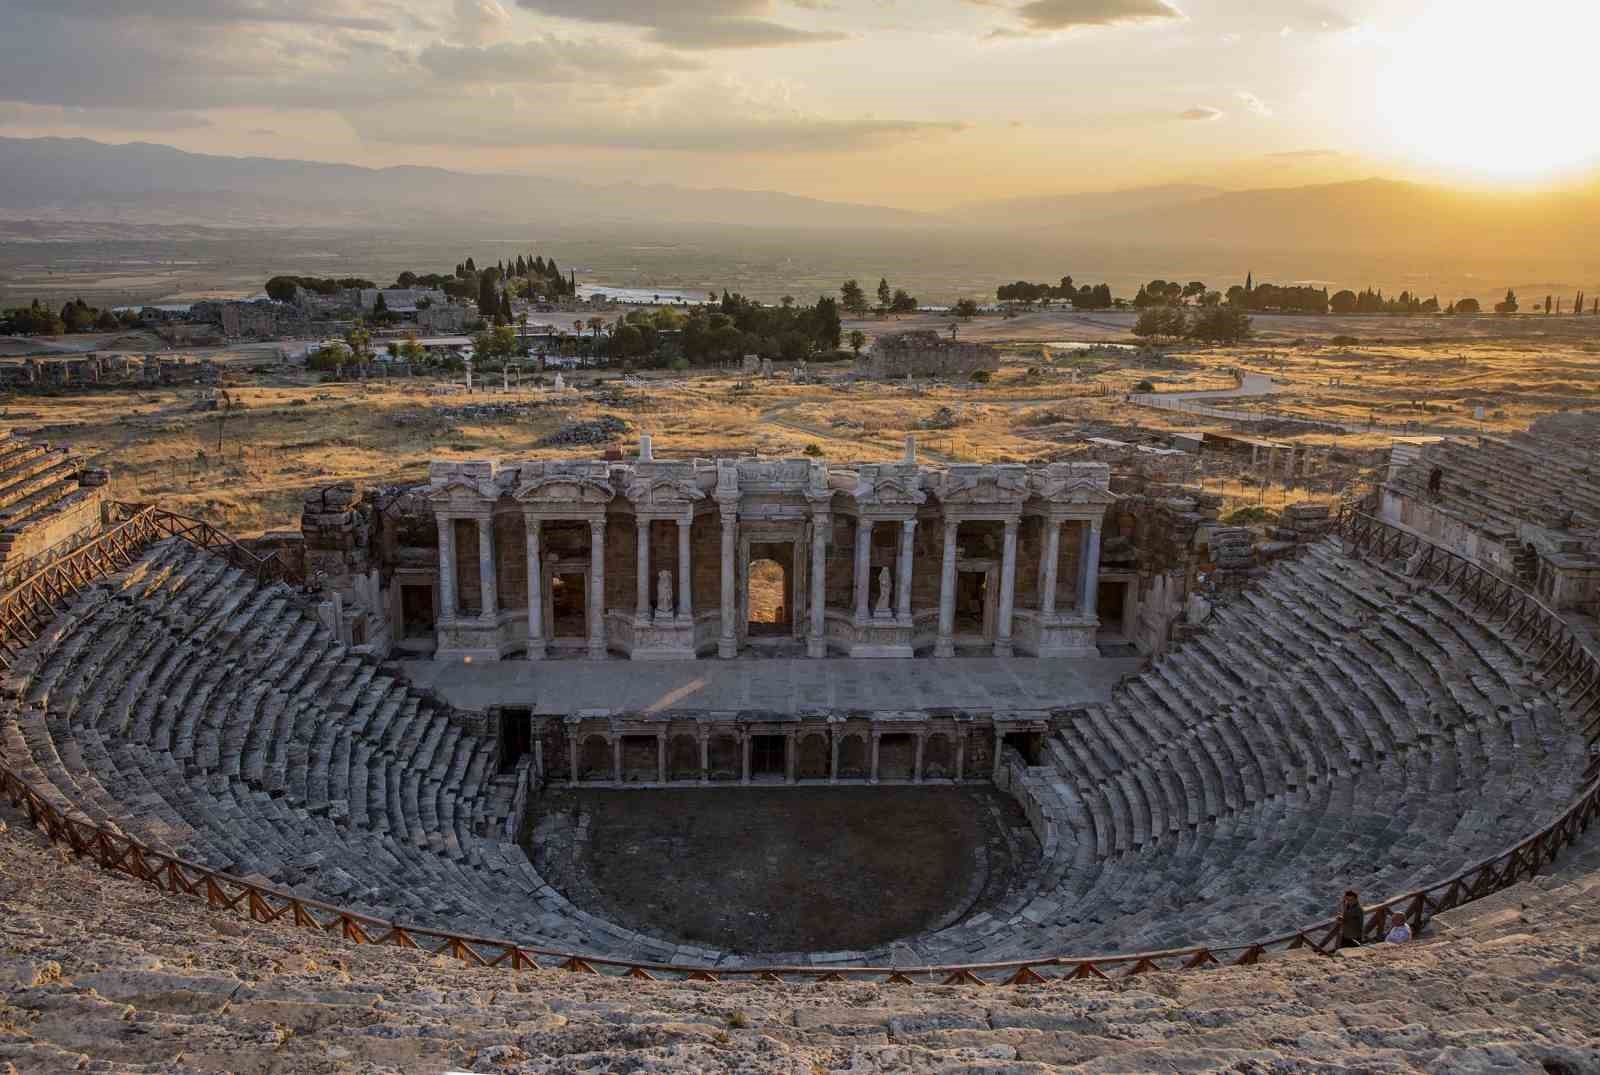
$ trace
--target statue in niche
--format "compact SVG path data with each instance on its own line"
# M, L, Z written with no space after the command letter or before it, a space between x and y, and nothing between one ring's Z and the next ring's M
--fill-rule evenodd
M886 566L880 570L878 596L876 607L876 614L880 616L886 616L891 613L892 593L892 579L890 569Z
M671 571L664 569L658 572L656 617L661 618L670 618L674 615Z

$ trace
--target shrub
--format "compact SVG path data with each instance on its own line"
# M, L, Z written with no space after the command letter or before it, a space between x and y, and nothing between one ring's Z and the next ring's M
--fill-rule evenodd
M808 443L802 450L802 454L812 458L822 457L824 454L823 449L818 445L814 443Z
M1264 522L1272 515L1266 508L1259 506L1248 506L1236 510L1223 517L1222 521L1233 526L1247 526L1255 523Z
M989 370L977 370L972 373L970 379L973 383L982 384L988 384L993 379Z
M1356 345L1360 342L1357 337L1346 335L1336 335L1331 338L1330 342L1334 345L1339 346L1352 346Z
M1155 386L1152 381L1147 379L1139 381L1135 388L1135 392L1152 393L1155 391Z

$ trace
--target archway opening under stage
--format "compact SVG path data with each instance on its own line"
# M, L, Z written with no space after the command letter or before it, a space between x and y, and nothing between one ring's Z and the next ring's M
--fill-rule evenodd
M639 791L594 788L550 789L531 803L526 847L539 873L574 904L614 923L663 940L744 953L870 950L993 908L1038 866L1040 848L1016 801L988 784L961 787L704 787ZM783 765L781 736L771 761Z

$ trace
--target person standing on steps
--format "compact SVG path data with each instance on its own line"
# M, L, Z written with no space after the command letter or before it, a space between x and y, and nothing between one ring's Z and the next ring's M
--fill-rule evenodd
M1340 933L1337 947L1341 948L1358 947L1362 945L1364 933L1364 916L1358 893L1354 889L1346 891L1341 902L1339 911Z
M1428 494L1436 499L1440 494L1442 485L1443 473L1442 467L1434 466L1429 473L1428 482Z

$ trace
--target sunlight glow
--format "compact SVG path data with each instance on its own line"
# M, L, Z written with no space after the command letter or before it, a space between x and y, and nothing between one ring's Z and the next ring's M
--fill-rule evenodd
M1487 181L1522 182L1555 178L1594 162L1600 155L1600 125L1586 115L1600 90L1600 63L1595 54L1595 40L1600 37L1600 3L1595 0L1540 0L1508 5L1490 0L1436 0L1412 26L1392 36L1376 81L1378 109L1373 121L1386 129L1394 151L1420 164Z

